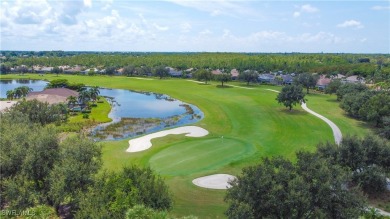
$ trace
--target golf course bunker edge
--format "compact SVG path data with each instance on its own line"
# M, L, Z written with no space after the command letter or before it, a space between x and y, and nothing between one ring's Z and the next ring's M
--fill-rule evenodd
M226 174L213 174L215 175L211 175L197 178L192 181L192 183L199 187L211 189L227 189L231 187L232 186L228 183L233 180L237 178L236 177L232 175Z

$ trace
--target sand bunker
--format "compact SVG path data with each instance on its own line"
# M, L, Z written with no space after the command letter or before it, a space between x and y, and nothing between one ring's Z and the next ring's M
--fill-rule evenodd
M192 181L192 183L200 187L212 189L227 189L231 187L228 183L229 182L235 179L236 179L236 177L228 174L216 174L207 176L197 178Z
M195 126L183 126L185 127L180 127L168 130L166 130L154 133L144 136L138 138L132 139L129 142L129 148L125 151L128 152L137 152L149 149L152 145L151 140L155 138L163 137L172 134L187 134L184 136L191 137L202 137L208 135L208 131L202 128Z
M16 103L18 101L0 101L0 112L10 107Z

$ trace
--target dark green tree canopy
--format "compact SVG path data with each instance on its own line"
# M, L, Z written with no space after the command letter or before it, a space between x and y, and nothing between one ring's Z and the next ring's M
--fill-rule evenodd
M279 102L277 103L282 103L284 106L289 108L289 110L292 110L292 107L298 104L304 103L306 100L304 99L305 95L303 92L302 87L299 85L288 85L283 87L281 92L278 95L276 99Z
M348 176L344 170L338 166L330 164L326 159L321 159L317 154L301 153L297 154L297 163L293 164L292 162L279 157L270 159L266 157L260 165L245 168L240 176L235 181L231 182L232 187L227 192L225 200L230 204L226 214L229 218L341 218L357 218L364 210L364 205L363 198L357 194L354 190L345 190L344 185L348 178Z
M301 73L294 79L294 83L298 85L301 85L307 89L307 94L309 94L309 88L314 88L316 84L319 77L316 75L309 73Z

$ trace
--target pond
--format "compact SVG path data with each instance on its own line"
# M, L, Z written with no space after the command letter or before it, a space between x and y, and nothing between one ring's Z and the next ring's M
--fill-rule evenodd
M7 97L6 93L8 90L12 90L18 87L23 86L27 86L33 89L33 91L42 91L44 88L48 83L48 82L40 80L19 79L15 80L2 80L4 79L0 80L0 98L5 98Z
M114 89L100 88L100 95L105 97L109 101L112 107L109 117L114 120L109 123L100 124L90 130L90 135L95 141L108 140L117 140L135 136L159 131L168 127L175 127L194 123L202 119L204 115L198 107L172 98L166 95L149 92L141 92L119 89ZM0 80L1 93L1 97L6 97L6 91L21 86L27 86L34 89L32 91L42 91L47 84L47 82L40 80Z
M113 121L109 123L101 124L91 130L91 135L94 140L116 140L159 131L167 127L175 127L194 123L203 118L203 114L200 109L195 106L172 98L166 95L149 92L140 92L118 89L110 89L100 88L100 95L105 97L111 103L112 107L109 117L113 119Z

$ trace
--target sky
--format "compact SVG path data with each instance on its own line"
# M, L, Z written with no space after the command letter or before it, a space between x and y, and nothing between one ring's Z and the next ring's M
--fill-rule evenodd
M341 1L334 0L300 1L293 0L275 1L218 0L214 1L198 0L147 0L141 1L127 0L64 0L60 1L42 0L0 0L0 50L44 51L49 50L78 51L127 51L156 52L237 52L276 53L280 52L329 53L390 53L390 1L351 0Z

